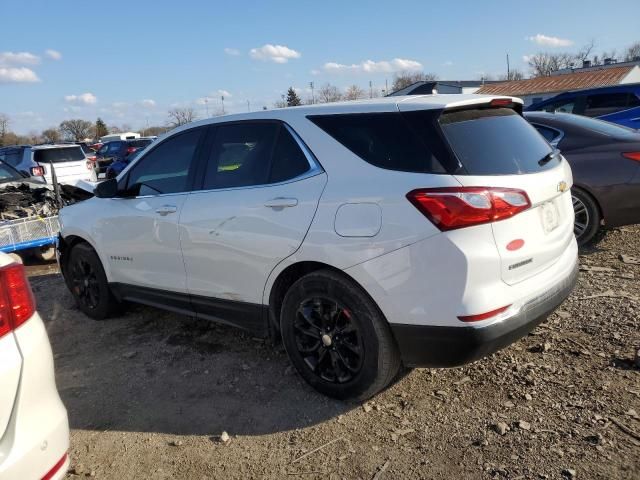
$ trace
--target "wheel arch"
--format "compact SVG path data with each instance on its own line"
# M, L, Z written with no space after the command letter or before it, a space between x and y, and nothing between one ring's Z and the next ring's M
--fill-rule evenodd
M295 282L307 274L320 270L329 270L339 274L347 278L361 289L364 293L368 295L381 313L384 316L379 306L362 285L345 271L326 263L315 261L298 261L287 266L279 272L273 281L268 291L268 311L269 325L270 329L279 335L280 327L280 314L284 298L287 292Z
M108 279L110 276L110 272L108 268L108 264L105 262L91 237L80 232L74 232L63 236L62 234L59 236L57 249L59 254L59 263L61 271L64 274L69 256L69 253L74 246L80 243L87 243L96 253L101 262Z

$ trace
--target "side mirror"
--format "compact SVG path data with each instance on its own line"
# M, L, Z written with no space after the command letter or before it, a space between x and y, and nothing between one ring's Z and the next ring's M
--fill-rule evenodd
M117 196L118 192L118 184L117 179L113 178L104 181L100 183L95 187L94 191L94 195L99 198L113 198Z

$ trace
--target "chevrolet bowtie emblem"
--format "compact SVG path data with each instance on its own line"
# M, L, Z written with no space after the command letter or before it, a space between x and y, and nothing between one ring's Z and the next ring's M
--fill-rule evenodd
M557 190L560 192L564 192L567 191L568 187L567 183L564 181L560 181L557 186Z

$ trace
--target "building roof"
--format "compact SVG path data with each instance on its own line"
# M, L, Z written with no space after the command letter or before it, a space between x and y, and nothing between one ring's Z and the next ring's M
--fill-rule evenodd
M525 80L513 81L487 85L480 88L476 93L480 94L497 95L520 96L542 93L551 93L605 86L618 85L636 66L630 65L582 72L577 72L560 75L540 77Z

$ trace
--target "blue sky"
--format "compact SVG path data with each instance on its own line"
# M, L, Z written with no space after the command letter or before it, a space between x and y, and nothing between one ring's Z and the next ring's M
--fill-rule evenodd
M354 83L367 90L370 80L379 90L392 80L394 71L415 69L438 74L440 79L478 79L483 73L495 76L505 73L505 54L509 52L512 66L527 71L523 57L537 52L575 50L594 38L597 51L621 49L640 39L640 4L637 0L599 1L411 1L393 2L319 1L221 2L184 0L176 2L108 0L104 2L1 0L2 32L0 44L0 111L11 116L11 128L19 133L48 128L67 118L83 118L94 121L98 115L110 124L127 124L137 130L146 124L166 124L167 110L173 106L193 106L201 117L220 110L223 93L226 111L237 112L262 108L271 106L292 85L306 98L309 81L317 87L329 81L342 88Z

